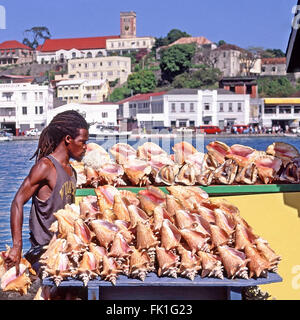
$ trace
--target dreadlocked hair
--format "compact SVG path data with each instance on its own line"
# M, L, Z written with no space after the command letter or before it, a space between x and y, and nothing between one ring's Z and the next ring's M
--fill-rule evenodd
M54 117L48 126L44 128L40 136L38 146L34 154L30 159L36 158L36 162L40 160L43 157L47 156L53 152L65 136L70 135L74 140L78 135L79 129L84 129L88 130L88 125L86 121L78 112L73 110L69 110L58 114Z

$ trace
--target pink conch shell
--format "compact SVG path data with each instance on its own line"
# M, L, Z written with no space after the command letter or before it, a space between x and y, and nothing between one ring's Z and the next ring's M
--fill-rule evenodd
M238 171L236 175L235 180L236 182L242 184L242 183L249 184L255 184L257 180L258 175L258 171L256 166L254 162L252 163L251 163L247 166L243 167L239 167Z
M152 157L162 155L167 155L167 153L160 147L156 144L152 142L145 142L145 143L137 148L137 157L141 159L148 160L152 159Z
M217 255L215 255L201 251L200 251L196 253L199 257L201 261L201 265L202 269L201 276L202 278L207 276L210 277L216 277L221 279L225 279L224 278L223 272L224 268L220 259Z
M119 230L119 229L115 224L102 220L98 219L100 220L94 220L90 222L90 225L95 233L98 241L99 241L100 245L106 248L111 244L113 240L115 235Z
M201 233L193 230L187 229L181 229L180 232L182 236L192 251L194 253L198 251L203 251L208 252L210 251L210 247L207 242L209 238Z
M214 212L216 220L216 225L217 225L221 228L226 231L227 234L231 235L235 230L235 228L236 224L234 220L231 216L227 215L227 213L221 209L215 209Z
M176 198L172 195L166 195L166 209L171 217L174 216L175 216L177 210L184 210L184 208Z
M164 219L166 219L170 220L170 222L174 223L174 220L170 215L166 208L160 205L154 209L153 218L153 230L158 233L159 233L160 230L162 226Z
M248 263L249 273L249 277L252 278L254 274L257 277L263 276L266 277L267 275L267 271L270 267L270 263L262 256L259 253L254 247L255 246L247 245L245 247L245 253L247 257L251 261Z
M121 233L116 233L108 255L110 258L110 256L115 257L127 257L131 254L133 250L132 249L128 244Z
M179 257L172 252L160 247L156 247L156 253L158 265L159 267L157 272L159 277L162 276L168 276L172 277L177 278L178 269L179 263Z
M149 186L144 190L142 190L138 192L137 196L140 200L141 208L150 216L154 215L153 214L154 209L159 205L165 204L166 198L166 194L161 190L157 187Z
M86 167L86 175L87 179L86 183L88 186L92 186L93 188L97 188L100 182L99 176L97 171L94 169L90 167Z
M270 265L269 270L277 273L279 261L281 260L281 257L276 254L270 247L267 241L260 238L259 238L255 240L255 244L258 251L263 257L269 261Z
M282 164L282 161L278 158L276 158L272 156L265 156L258 158L255 162L258 170L258 174L260 178L265 184L272 183L274 179L276 179Z
M51 259L55 258L56 255L60 252L64 252L67 246L67 241L66 239L58 238L54 235L48 245L44 247L46 250L41 256L39 261L43 264L48 264ZM52 264L51 261L50 264Z
M179 231L169 220L165 219L162 224L161 233L160 231L161 239L161 246L168 250L174 249L180 245L181 235Z
M148 249L152 247L155 247L159 242L156 238L152 231L149 223L138 222L137 224L136 237L137 244L136 246L138 250L143 249L147 250Z
M249 229L244 225L240 223L237 223L235 233L235 249L242 250L244 250L245 246L249 246L253 244L257 237L252 233L251 229Z
M127 190L119 190L119 192L122 198L126 198L130 204L134 205L139 206L139 202L140 204L138 197L137 199L137 194L131 191Z
M196 181L196 171L193 165L189 164L184 164L186 165L183 165L178 173L175 178L175 182L180 183L185 185L190 186L194 185Z
M74 223L74 232L81 240L81 241L87 245L90 243L92 236L91 237L91 232L89 228L81 219L77 219Z
M229 185L233 183L236 177L238 166L234 160L230 159L228 159L217 168L214 172L214 178L218 181L223 184L229 184Z
M94 190L97 196L98 202L99 207L101 212L103 212L107 209L113 209L114 199L115 195L119 193L118 189L113 186L109 185L103 185L105 186L100 186Z
M122 178L124 174L124 170L122 166L116 163L106 163L101 166L98 171L99 179L102 184L107 184L115 186L117 185L119 186L126 185L126 184Z
M238 208L226 200L224 199L215 198L211 200L211 205L216 207L212 208L214 209L218 208L222 210L230 216L234 218L235 216L239 216L240 212ZM208 207L209 207L209 204L203 204Z
M161 169L162 168L167 165L174 166L175 164L167 154L163 154L152 156L151 157L148 161L152 168L152 172L151 172L153 177L156 178L156 177L158 173Z
M181 258L180 262L179 273L182 277L185 277L193 281L194 279L201 267L200 263L200 259L194 254L190 251L186 250L183 246L178 247L178 249Z
M204 206L198 206L197 209L197 213L204 219L209 223L215 223L215 216L214 211Z
M130 222L131 222L130 226L131 228L135 228L136 227L138 222L147 222L149 219L148 215L141 209L138 207L134 205L132 205L128 206L128 207L130 218Z
M79 260L79 259L86 248L86 246L82 241L77 235L73 233L69 233L67 236L67 245L65 250L65 254L66 252L71 260L72 259L75 263L76 264L78 264Z
M86 172L85 167L83 162L79 162L74 160L75 161L69 161L71 166L73 167L76 172L77 179L76 184L77 188L81 188L82 186L86 185L87 181Z
M248 269L246 266L247 264L250 260L246 258L246 255L242 252L230 247L226 246L218 246L218 251L220 255L222 261L228 277L231 278L239 277L241 278L248 279Z
M212 223L210 225L211 236L211 240L213 247L217 247L221 245L224 245L229 243L231 239L229 234L224 230L218 226Z
M174 152L174 156L175 162L181 165L185 162L186 158L192 154L197 152L197 150L189 143L185 141L181 141L183 142L176 143L172 148Z
M91 252L85 251L84 253L78 269L77 270L77 274L80 280L82 280L84 284L86 287L89 281L97 276L97 272L98 268L97 260L93 253Z
M266 152L268 154L281 159L284 165L285 165L292 160L291 159L299 157L299 153L297 149L293 145L282 142L274 142L273 144L268 146Z
M231 146L227 154L226 153L226 158L231 159L233 159L239 166L244 167L248 165L256 156L257 151L254 149L250 147L242 145L236 144Z
M60 235L62 238L66 238L68 233L71 232L75 233L74 232L74 221L79 217L72 209L71 211L69 207L68 209L61 209L56 212L53 214L56 218L58 221L58 231Z
M96 260L96 262L99 267L102 266L103 256L107 256L107 250L103 247L98 246L94 243L90 243L89 246L89 250L94 256Z
M88 144L87 145L87 150L85 155L82 160L86 168L91 168L97 170L104 164L111 161L109 154L104 150L104 148L99 145L95 143L90 143Z
M155 178L155 182L160 184L161 183L165 185L172 185L175 183L175 179L179 171L179 166L176 164L165 164L165 165L161 167L157 173Z
M196 226L195 219L195 217L187 211L185 210L177 210L176 213L175 218L176 216L176 222L177 226L181 229L188 228L192 228Z
M193 213L195 214L191 214L191 217L192 215L194 221L193 224L193 228L194 230L199 232L209 237L211 236L210 225L210 223L204 218L201 215L197 214Z
M124 164L129 160L134 159L137 157L137 153L135 149L129 145L124 143L116 143L110 150L111 154L113 155L115 159L118 164Z
M113 210L115 215L118 220L122 220L130 222L130 217L128 207L130 205L129 201L125 198L123 199L121 196L121 194L116 194L114 198Z
M107 256L103 256L103 269L101 273L102 278L106 281L110 281L114 286L116 283L116 281L119 273L122 272L115 260L112 257L108 258Z
M83 197L79 203L80 209L80 218L84 220L97 219L98 216L100 212L99 211L98 203L97 200L97 196L96 196L88 195L90 196Z
M138 278L143 281L144 281L149 270L150 262L150 261L149 257L146 252L142 252L134 248L132 253L130 257L130 266L129 273L132 278Z
M124 163L123 167L126 175L133 185L144 186L142 185L147 185L150 183L149 176L151 172L152 169L150 165L147 161L139 159L131 159Z
M1 279L1 289L4 291L14 291L18 292L22 295L27 293L27 291L31 284L31 281L26 271L28 270L26 266L24 264L20 264L19 267L19 274L17 277L16 272L16 268L14 267L5 272Z
M129 222L122 220L115 220L114 223L119 229L119 231L123 236L127 242L127 243L131 244L135 238L135 237L131 229L130 228L130 222Z
M219 165L224 163L226 155L230 152L230 147L226 145L226 144L219 141L215 141L210 143L206 146L209 156L210 156L214 163L213 163L216 168Z

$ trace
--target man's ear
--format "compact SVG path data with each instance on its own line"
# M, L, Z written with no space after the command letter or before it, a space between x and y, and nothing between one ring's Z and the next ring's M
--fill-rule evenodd
M72 139L73 138L69 135L66 135L64 141L65 139L65 144L68 145L69 145Z

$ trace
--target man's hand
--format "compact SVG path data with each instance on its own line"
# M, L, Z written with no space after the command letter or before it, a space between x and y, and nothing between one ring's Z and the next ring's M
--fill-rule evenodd
M22 252L22 248L20 247L15 247L14 245L14 247L10 249L5 259L6 268L9 269L15 266L16 268L16 274L18 277L19 273L19 266L21 258Z

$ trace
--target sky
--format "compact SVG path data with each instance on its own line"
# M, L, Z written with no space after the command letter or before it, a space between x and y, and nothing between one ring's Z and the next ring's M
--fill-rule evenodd
M144 36L165 37L170 30L175 28L186 32L192 36L203 36L214 42L221 40L246 48L254 46L258 47L286 50L291 29L291 24L293 17L292 8L297 4L297 0L170 0L53 0L47 1L43 0L0 0L0 6L5 7L6 29L0 29L0 42L8 40L17 40L21 42L25 38L24 31L36 26L44 26L48 28L53 38L67 38L120 35L120 11L135 11L137 16L137 36ZM0 12L0 21L2 16Z

